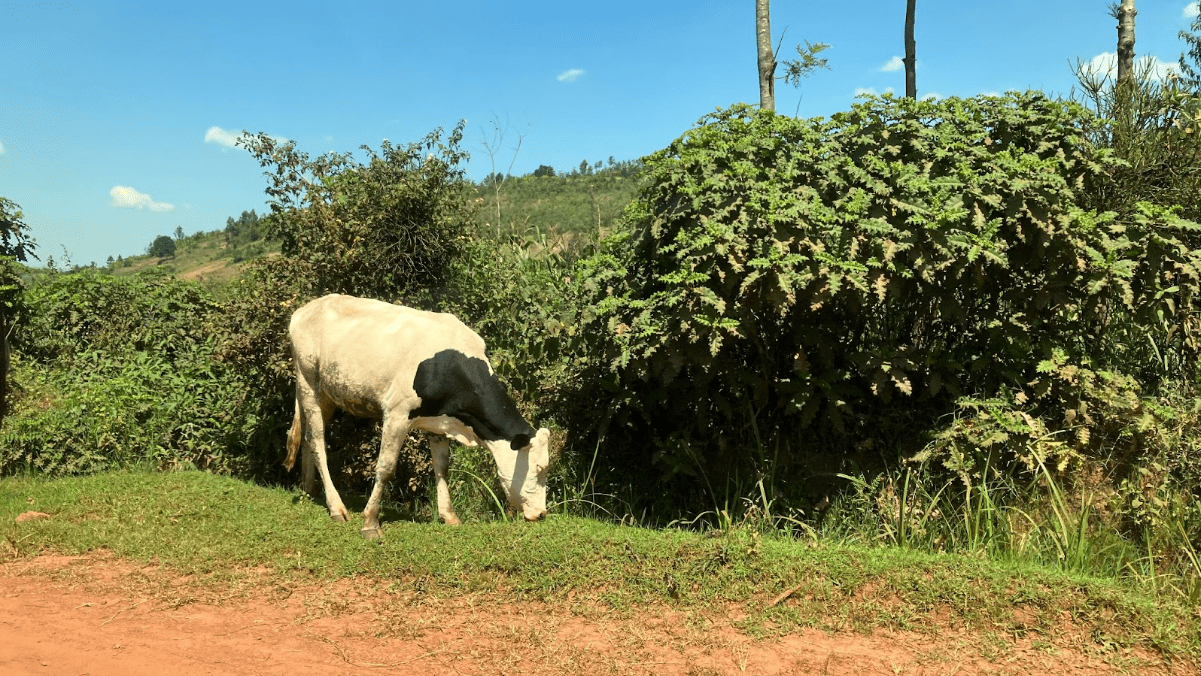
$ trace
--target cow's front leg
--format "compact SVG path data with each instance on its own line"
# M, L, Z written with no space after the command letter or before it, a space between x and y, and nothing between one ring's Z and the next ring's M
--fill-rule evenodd
M408 421L402 415L391 418L384 416L380 455L377 462L377 474L376 481L364 512L364 525L361 531L364 538L372 540L382 537L382 532L378 519L385 487L394 474L400 451L408 433Z
M441 435L430 439L432 463L436 479L437 509L440 517L444 523L454 526L460 525L461 521L454 512L451 503L447 479L449 466L450 449L449 440Z

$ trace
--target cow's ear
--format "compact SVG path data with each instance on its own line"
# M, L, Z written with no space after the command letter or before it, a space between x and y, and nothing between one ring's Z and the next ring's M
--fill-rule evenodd
M530 442L530 437L524 434L520 434L511 439L511 448L516 451L526 447Z

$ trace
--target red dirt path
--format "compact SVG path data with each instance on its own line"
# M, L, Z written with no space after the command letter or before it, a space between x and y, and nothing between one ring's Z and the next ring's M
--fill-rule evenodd
M425 597L414 591L390 591L371 581L349 581L332 585L273 583L258 575L240 585L201 584L151 566L139 567L100 553L86 557L41 556L10 561L0 566L0 675L136 676L398 674L537 674L583 676L595 674L651 674L707 676L718 674L1022 674L1197 673L1190 665L1166 666L1144 656L1091 654L1086 650L1037 650L1026 640L1004 640L982 656L979 638L957 633L940 637L888 632L868 636L800 630L783 638L756 640L734 629L729 618L658 609L618 614L595 608L497 605L475 597L448 601Z

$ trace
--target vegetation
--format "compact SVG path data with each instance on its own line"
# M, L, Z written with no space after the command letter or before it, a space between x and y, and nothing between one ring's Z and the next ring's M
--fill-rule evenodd
M23 285L21 278L22 266L30 257L34 257L35 241L29 236L28 226L23 220L23 214L18 205L0 196L0 423L8 413L8 377L10 365L10 336L17 316L20 312L20 292Z
M178 238L176 260L149 272L145 260L93 270L36 275L20 298L27 327L16 335L18 401L0 433L0 475L67 476L125 467L200 468L272 485L292 483L278 465L294 406L286 329L291 312L312 297L338 291L456 313L488 339L493 364L528 416L555 429L550 523L517 531L494 506L486 455L457 450L453 491L471 528L456 533L406 525L406 538L459 538L480 552L448 568L397 544L402 569L448 577L447 587L498 584L545 601L581 589L617 604L715 594L734 601L783 592L815 566L823 571L805 597L851 603L862 583L893 588L910 611L970 597L964 607L989 608L1019 583L993 564L1043 567L1025 591L1042 604L1069 596L1083 618L1116 616L1144 644L1195 654L1196 622L1179 605L1201 600L1198 341L1201 235L1196 216L1194 96L1171 86L1153 87L1135 84L1099 85L1086 105L1033 93L934 101L873 97L827 119L799 120L744 106L720 110L641 163L583 163L576 169L470 183L462 174L461 127L411 144L315 157L263 134L243 141L266 170L272 214L243 213L218 234ZM139 532L118 536L124 507L158 515L155 493L230 491L257 510L285 509L236 524L280 570L319 571L332 559L385 577L395 572L343 542L331 556L287 543L352 537L314 524L306 506L244 483L186 473L11 483L56 505L111 517L25 526L29 541L84 549L103 535L119 553L142 557L159 545ZM379 439L376 425L346 416L327 431L345 494L367 489ZM430 521L428 457L418 440L409 445L391 501L396 519ZM212 253L252 252L236 282L220 291L175 278L169 269L210 244ZM194 553L224 551L204 530L220 528L202 508L192 516ZM663 533L590 524L578 516L667 528ZM627 583L644 564L669 571L663 581ZM500 543L519 541L528 561L514 564ZM837 544L806 555L795 539ZM254 562L230 551L198 560ZM680 528L714 530L712 541L677 532ZM277 542L265 537L262 523L282 523ZM883 560L915 567L885 574ZM301 550L303 564L278 557ZM1149 596L1159 610L1135 610ZM905 626L893 616L872 626Z
M55 274L29 289L24 300L29 314L28 326L16 336L16 385L20 394L21 410L0 429L0 466L5 473L30 472L52 475L83 473L147 462L165 469L186 464L222 472L247 472L234 441L256 422L243 416L238 403L244 395L236 378L212 358L214 343L206 324L219 307L202 288L155 271L129 277L113 277L90 269L71 274Z
M150 245L147 250L147 254L152 257L160 258L171 257L175 255L176 245L175 240L165 234L157 237Z
M533 241L543 236L553 239L564 237L571 242L584 243L592 236L614 230L626 207L643 185L639 178L641 162L614 162L611 157L608 165L601 167L582 162L584 168L557 174L548 166L527 176L506 178L499 193L486 185L477 186L473 191L481 203L476 215L477 232L500 238L514 236ZM501 222L496 219L498 194L500 202Z
M593 386L586 400L609 390L612 416L594 428L604 456L620 469L649 449L673 489L666 492L675 504L684 493L723 507L727 477L739 496L763 479L769 495L777 485L814 486L814 502L830 487L814 475L896 464L940 436L947 415L999 400L1031 420L1005 428L1003 471L1031 469L1032 444L1046 432L1071 431L1075 413L1137 395L1138 386L1122 375L1140 375L1147 386L1186 375L1194 363L1192 309L1200 260L1183 241L1198 228L1160 207L1144 204L1128 220L1080 208L1081 193L1103 179L1111 156L1084 143L1083 110L1032 94L926 103L889 97L868 101L827 121L800 120L737 108L717 114L647 161L649 186L627 212L626 226L578 270L593 318L581 353L592 360L576 380ZM937 442L924 453L959 473L980 474L991 453L986 437L962 441L980 454L952 459L955 444ZM1049 462L1102 452L1110 440L1081 438L1075 443L1037 446ZM633 496L665 495L620 470L612 490ZM1153 364L1149 343L1175 358ZM793 489L791 507L808 509L803 492ZM944 433L956 436L972 425L965 418Z

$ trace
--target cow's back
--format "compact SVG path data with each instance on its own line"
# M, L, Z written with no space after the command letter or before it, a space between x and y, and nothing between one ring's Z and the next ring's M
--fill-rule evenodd
M419 363L448 348L485 359L485 345L482 339L453 315L429 312L369 299L333 294L309 302L294 313L289 328L297 369L312 386L339 406L357 415L379 416L383 411L408 402L415 407L417 400L412 384Z

